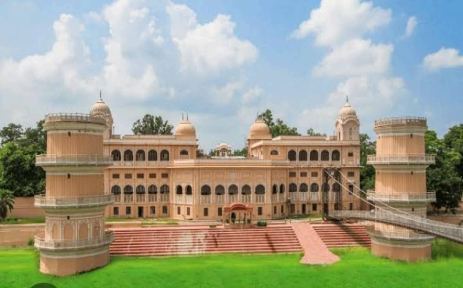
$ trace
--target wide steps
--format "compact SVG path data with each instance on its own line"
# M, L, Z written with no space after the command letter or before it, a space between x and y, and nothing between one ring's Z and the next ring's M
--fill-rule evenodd
M300 244L294 232L290 226L271 226L266 228L240 229L206 228L186 228L177 227L172 229L166 228L148 228L134 229L114 230L115 240L110 248L111 255L118 256L160 256L223 253L293 253L302 251Z
M314 229L325 244L329 248L337 247L341 247L362 246L369 247L371 244L371 240L369 235L368 235L366 227L362 225L352 224L343 225L331 224L324 224L320 225L313 225Z

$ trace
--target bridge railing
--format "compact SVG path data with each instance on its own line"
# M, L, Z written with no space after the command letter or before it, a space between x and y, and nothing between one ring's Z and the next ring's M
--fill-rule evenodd
M391 211L382 210L364 211L337 210L329 212L329 216L335 218L353 218L362 219L381 222L401 226L403 227L420 231L445 238L461 243L463 243L463 228L459 226L431 220L424 218L407 214L396 213Z

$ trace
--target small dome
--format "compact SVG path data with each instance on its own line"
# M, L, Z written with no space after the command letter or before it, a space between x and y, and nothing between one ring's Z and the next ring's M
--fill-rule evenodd
M249 139L270 139L271 137L270 130L267 124L260 118L258 118L253 124L250 129L249 134Z
M347 101L344 106L340 111L340 116L345 116L343 117L352 116L356 116L356 112L354 108L350 105L348 101Z
M175 129L175 133L173 134L177 137L186 138L191 138L196 139L196 132L195 128L188 120L182 119Z
M110 116L111 114L110 108L109 107L105 102L100 99L100 100L95 103L92 108L90 112L91 115L95 116L99 115L100 116Z

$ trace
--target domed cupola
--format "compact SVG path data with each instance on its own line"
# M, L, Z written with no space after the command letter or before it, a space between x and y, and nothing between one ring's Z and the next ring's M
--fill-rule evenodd
M348 96L346 96L346 102L340 111L339 116L337 120L335 125L336 129L337 139L341 141L359 141L359 129L360 123L355 110L350 104L349 101Z
M348 101L348 97L345 104L340 111L339 115L340 117L357 116L355 109L352 107Z
M271 139L271 137L270 130L268 126L263 120L261 117L258 117L251 127L249 132L248 139Z
M93 106L90 112L90 115L95 116L101 116L105 117L107 116L111 116L111 112L109 107L102 99L101 90L100 92L100 98Z
M196 131L194 125L189 122L188 117L185 120L182 115L182 119L175 129L174 135L176 138L191 139L196 139Z

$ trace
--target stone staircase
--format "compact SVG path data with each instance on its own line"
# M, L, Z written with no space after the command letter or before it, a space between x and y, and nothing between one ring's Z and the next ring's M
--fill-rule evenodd
M370 237L367 233L367 229L364 225L356 224L316 224L312 226L322 240L328 248L340 247L359 246L370 247L371 242Z
M149 228L127 229L114 229L115 240L110 247L111 256L158 256L181 255L216 253L286 253L303 252L300 244L291 226L287 225L271 225L264 228L239 229L210 228L205 226L201 227L165 227Z

